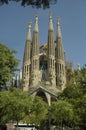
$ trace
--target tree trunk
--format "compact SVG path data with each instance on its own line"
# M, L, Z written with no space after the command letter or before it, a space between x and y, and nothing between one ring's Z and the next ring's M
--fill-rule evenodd
M18 119L17 122L16 130L18 130Z

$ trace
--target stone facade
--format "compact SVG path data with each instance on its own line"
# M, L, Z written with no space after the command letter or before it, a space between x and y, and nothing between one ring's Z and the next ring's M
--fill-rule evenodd
M39 95L37 96L41 96L50 106L51 102L51 101L56 100L56 96L58 92L63 90L65 88L66 80L65 59L64 50L62 42L62 39L60 27L60 22L58 17L57 20L57 26L56 39L54 39L54 31L53 24L52 15L50 12L49 19L49 23L47 43L43 45L40 45L39 37L38 20L38 15L35 16L35 23L32 39L31 36L31 22L29 22L28 29L24 52L23 63L22 71L23 91L27 91L33 95L34 96Z

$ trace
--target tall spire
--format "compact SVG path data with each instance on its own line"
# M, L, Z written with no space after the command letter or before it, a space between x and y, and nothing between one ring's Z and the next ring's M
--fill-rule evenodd
M52 13L50 11L49 18L49 23L48 36L48 55L53 55L54 57L55 53L55 49L54 38L54 31L52 19Z
M61 33L60 24L60 19L61 18L57 17L57 36L61 38L62 37Z
M60 59L64 60L64 51L62 42L62 38L60 26L60 18L57 17L57 32L56 37L57 51L57 58Z
M28 88L29 84L29 80L30 74L29 76L30 71L29 67L30 69L30 56L31 42L31 20L28 24L28 30L26 40L24 52L23 63L23 72L22 70L23 75L23 79L25 82L23 89L23 90L28 91L29 87Z
M35 24L34 31L37 32L38 32L38 14L36 12L35 17Z
M38 27L38 16L36 13L35 18L35 24L34 28L32 41L31 54L31 85L33 86L39 83L36 81L39 81L39 40Z
M49 30L53 30L53 26L52 19L52 12L50 12L49 15Z
M32 44L32 51L31 55L32 57L36 55L39 55L39 40L38 27L38 15L36 13L35 18L35 24L33 33Z
M30 40L31 42L31 21L29 21L28 24L28 29L27 36L26 40Z
M57 28L56 41L56 75L57 87L60 87L60 89L64 89L65 84L66 82L65 69L65 64L64 51L62 43L62 38L60 26L60 20L61 19L57 18Z
M54 29L53 28L52 15L50 11L49 19L49 23L48 36L48 77L50 82L52 86L55 86L56 85L55 72L55 50L54 37Z
M30 52L31 40L31 21L29 21L28 26L28 30L26 40L24 54L23 61L24 63L28 61L29 59L30 61Z

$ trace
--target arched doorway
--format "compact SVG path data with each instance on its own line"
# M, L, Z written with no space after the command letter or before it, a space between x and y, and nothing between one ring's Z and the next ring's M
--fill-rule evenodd
M44 92L40 90L40 91L37 92L36 96L38 96L42 98L44 102L45 101L47 104L48 102L46 96Z

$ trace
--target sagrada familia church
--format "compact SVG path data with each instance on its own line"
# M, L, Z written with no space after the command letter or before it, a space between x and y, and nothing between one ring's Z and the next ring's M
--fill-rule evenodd
M38 96L42 97L44 101L45 101L50 105L52 101L55 101L57 97L58 92L62 91L65 87L66 81L66 66L65 53L62 42L62 38L60 26L60 21L58 17L57 20L57 26L56 37L54 40L54 31L52 18L52 14L50 12L49 19L49 24L48 31L47 44L41 45L39 40L39 36L38 19L38 15L35 16L35 23L33 32L33 36L31 36L31 22L29 22L28 26L28 30L25 45L23 60L22 73L22 79L23 83L22 87L23 91L28 91L29 93L30 94L34 96Z

